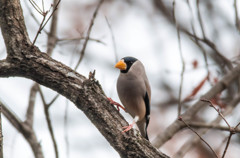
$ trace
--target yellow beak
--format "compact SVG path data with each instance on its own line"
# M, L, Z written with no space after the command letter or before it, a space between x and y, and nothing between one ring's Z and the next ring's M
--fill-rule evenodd
M115 68L117 68L121 70L126 70L127 68L127 67L126 63L122 60L120 60L115 66Z

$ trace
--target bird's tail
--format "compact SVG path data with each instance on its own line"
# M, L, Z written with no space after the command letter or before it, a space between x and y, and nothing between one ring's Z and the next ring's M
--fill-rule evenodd
M146 121L144 120L140 121L139 122L138 120L137 125L142 136L144 137L148 140L149 140L147 132L147 128Z

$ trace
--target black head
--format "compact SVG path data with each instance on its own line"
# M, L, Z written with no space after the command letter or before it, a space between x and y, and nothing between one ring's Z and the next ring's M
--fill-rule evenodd
M122 73L127 73L133 64L133 63L137 61L137 59L133 57L125 57L121 59L125 61L123 62L125 62L127 66L125 70L121 70Z

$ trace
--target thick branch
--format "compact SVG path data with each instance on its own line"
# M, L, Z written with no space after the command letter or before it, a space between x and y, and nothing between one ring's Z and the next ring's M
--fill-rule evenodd
M19 0L0 0L0 23L8 52L8 56L7 63L14 66L8 68L9 71L3 71L2 67L0 67L0 77L19 76L29 78L39 83L56 91L70 100L80 109L81 109L113 147L117 150L121 157L150 158L167 157L167 156L159 152L145 139L139 135L135 136L131 130L129 133L122 134L122 127L127 125L127 123L114 107L109 102L103 92L99 83L93 78L88 79L72 70L68 67L54 60L47 55L43 53L36 47L31 45L28 39L20 5ZM15 30L14 35L12 30ZM15 17L17 13L18 18ZM21 38L21 41L17 40Z

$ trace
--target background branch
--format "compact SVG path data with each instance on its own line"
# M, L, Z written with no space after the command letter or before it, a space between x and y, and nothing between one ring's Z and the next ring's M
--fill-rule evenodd
M234 80L239 77L240 67L240 65L238 65L234 68L233 68L231 72L230 72L222 78L222 80L217 83L206 93L202 97L202 98L211 99L228 87L229 87ZM167 141L173 137L181 128L183 124L183 123L177 120L176 120L167 128L163 134L157 136L154 141L153 144L158 148L164 144ZM205 108L206 107L206 103L201 103L203 102L199 101L197 102L185 112L182 115L183 118L187 121L201 109Z
M12 113L11 110L10 111L6 105L4 105L0 100L0 105L2 106L2 110L3 114L8 120L24 137L31 147L32 150L34 154L35 158L44 158L42 150L40 143L38 143L37 137L32 127L28 124L21 121L16 115L17 114Z
M91 31L94 24L94 21L97 15L98 11L100 7L104 1L105 0L100 0L93 14L93 17L92 18L88 29L86 38L83 44L83 45L82 49L80 53L80 57L74 69L74 70L78 70L77 69L82 60L84 56L86 47L89 40Z

